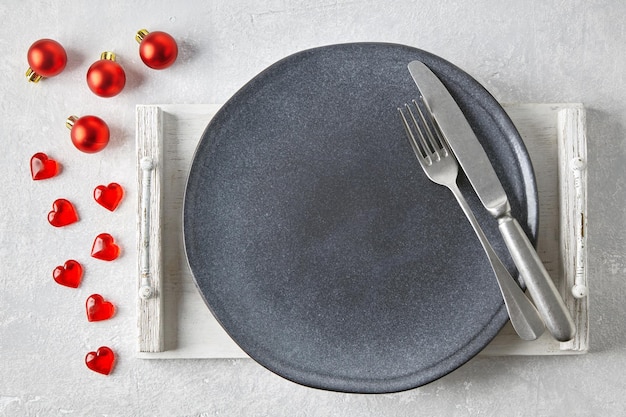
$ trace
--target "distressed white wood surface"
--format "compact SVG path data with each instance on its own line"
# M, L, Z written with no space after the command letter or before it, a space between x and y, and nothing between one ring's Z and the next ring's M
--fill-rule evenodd
M163 134L163 115L160 107L144 107L137 110L136 136L142 140L137 140L137 148L138 232L137 246L139 259L138 266L137 282L138 294L137 302L138 320L138 351L143 352L162 352L164 347L163 324L162 255L161 251L162 245L161 221L163 162L162 146ZM143 158L150 158L153 168L146 178L142 164ZM146 298L140 296L147 279L151 290L151 296ZM142 207L145 196L149 199L150 205L149 209ZM146 235L142 224L149 220L149 228ZM144 270L144 263L149 264L149 271ZM146 179L150 179L148 184L143 184Z
M247 356L230 338L212 316L196 288L186 260L182 239L182 202L188 169L199 138L220 105L158 105L160 106L137 106L137 133L138 149L145 149L144 141L156 143L150 135L159 131L158 127L140 126L159 110L163 127L161 142L162 159L158 171L162 177L160 182L155 181L153 190L158 189L154 197L162 199L162 216L153 217L151 234L156 233L161 240L159 247L167 250L152 251L161 256L151 264L163 263L159 277L159 290L156 297L147 301L138 298L139 346L137 357L155 359L180 358L242 358ZM572 270L565 256L571 256L572 242L579 240L580 229L575 222L568 221L569 207L586 207L585 181L577 181L583 188L583 194L572 192L573 177L563 178L569 171L559 169L559 148L569 144L572 150L567 153L585 157L584 110L580 104L517 104L504 106L519 130L527 146L536 172L539 194L541 223L537 251L560 290L573 313L578 330L577 338L567 343L559 343L547 334L532 342L519 340L509 323L483 351L482 355L539 355L584 353L588 347L588 332L587 297L576 299L571 293ZM151 336L161 333L160 346ZM163 310L158 314L146 307L159 307ZM580 272L587 283L586 268ZM151 325L151 317L159 318ZM564 209L564 219L562 223L560 216ZM138 161L142 158L138 150Z
M586 189L587 185L587 157L586 140L572 141L567 138L574 137L585 137L586 129L584 109L580 108L571 108L559 112L558 125L559 132L558 161L561 194L572 197L561 200L561 234L560 239L565 281L565 291L571 291L572 297L567 297L565 301L572 314L577 325L577 337L568 343L568 348L576 350L588 350L588 337L589 333L588 316L587 251L586 243L587 209Z

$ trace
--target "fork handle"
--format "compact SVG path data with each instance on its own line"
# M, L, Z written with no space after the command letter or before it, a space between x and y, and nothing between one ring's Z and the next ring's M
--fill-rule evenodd
M516 219L508 213L498 218L499 228L515 264L529 291L551 334L559 341L567 341L572 339L576 332L573 320L552 280L534 248Z
M544 332L545 328L544 324L537 310L518 285L500 259L492 247L474 215L470 207L458 188L455 182L447 186L453 193L473 228L489 260L499 286L512 325L515 330L522 340L535 340Z

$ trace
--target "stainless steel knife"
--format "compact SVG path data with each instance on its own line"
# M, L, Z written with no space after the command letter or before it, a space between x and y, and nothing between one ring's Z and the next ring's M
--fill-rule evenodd
M421 61L411 61L407 67L423 98L427 103L458 161L485 208L497 219L500 231L516 266L524 281L550 333L559 341L567 341L572 339L576 332L573 320L552 280L531 243L516 219L511 216L508 198L485 152L460 108L438 77Z

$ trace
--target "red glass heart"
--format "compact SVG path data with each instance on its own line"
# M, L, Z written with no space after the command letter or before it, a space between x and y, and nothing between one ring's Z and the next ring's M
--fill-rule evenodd
M86 303L86 308L87 318L89 322L106 320L111 318L115 312L115 306L110 302L105 300L101 295L97 294L93 294L87 298Z
M77 288L80 284L82 277L83 273L83 269L80 263L74 260L67 260L63 266L58 266L54 269L53 274L53 278L58 284L73 288Z
M52 206L53 210L48 213L48 220L51 225L57 227L63 227L78 221L78 216L76 211L74 207L71 202L65 199L57 199Z
M115 360L115 355L113 351L108 347L102 346L95 352L90 352L86 355L85 360L86 366L93 371L106 375L109 375L113 368Z
M40 180L47 179L53 177L57 175L60 169L60 164L56 161L50 158L44 153L37 153L31 157L30 164L31 175L33 180Z
M114 239L110 234L106 233L102 233L97 236L94 241L91 252L91 256L97 259L108 261L112 261L116 259L120 254L120 250L119 246L115 244Z
M123 187L116 183L111 183L107 186L101 185L97 186L94 190L94 197L95 201L108 210L113 211L117 208L123 197L124 193Z

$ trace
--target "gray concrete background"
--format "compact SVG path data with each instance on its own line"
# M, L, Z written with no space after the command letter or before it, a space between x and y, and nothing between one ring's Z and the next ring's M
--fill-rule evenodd
M362 416L369 415L488 416L623 416L626 362L623 277L626 269L624 228L626 221L624 202L626 95L625 3L613 1L384 1L353 0L289 1L93 1L3 1L0 5L0 92L0 165L4 173L0 194L0 416L218 416ZM458 65L482 83L500 102L583 102L588 109L589 187L589 251L591 307L591 352L585 356L478 358L431 385L401 393L385 395L357 395L326 392L302 387L277 377L250 360L194 361L146 361L135 359L135 272L134 105L160 103L221 103L261 70L284 56L310 47L352 41L381 41L401 43L428 50ZM59 40L69 52L68 67L61 75L34 85L25 82L26 52L33 41L47 37ZM96 155L81 154L72 147L63 121L71 114L97 114L111 125L113 136L108 149ZM150 70L139 61L134 35L142 27L170 32L179 42L181 52L176 66L161 72ZM128 75L127 88L118 96L107 100L92 95L84 81L87 67L106 49L116 52ZM126 187L126 199L115 213L105 213L90 200L93 186L118 180ZM72 198L82 220L67 230L51 230L45 219L54 198ZM123 247L123 257L110 264L88 258L92 237L105 230L115 235ZM41 150L62 161L63 174L47 183L30 180L28 158ZM80 289L62 288L51 281L51 270L71 257L83 262L87 270ZM109 322L87 323L83 310L84 298L96 291L117 304L118 314ZM87 371L83 362L85 353L107 344L119 354L114 374L106 377Z

